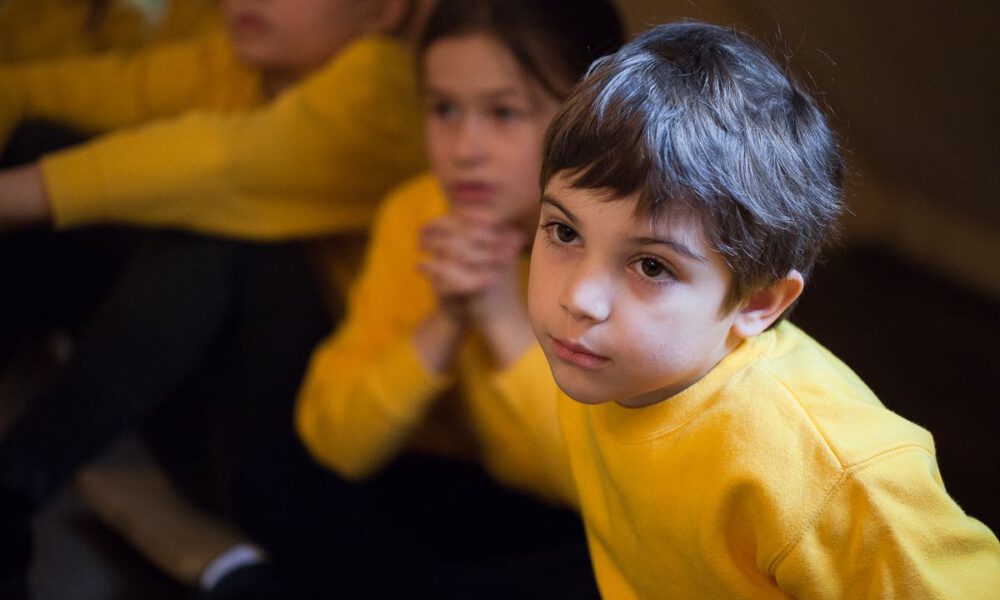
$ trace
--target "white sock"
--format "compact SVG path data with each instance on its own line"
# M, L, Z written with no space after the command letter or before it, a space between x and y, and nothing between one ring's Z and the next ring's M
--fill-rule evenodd
M227 575L240 568L266 562L267 558L265 552L260 548L252 544L242 543L234 546L219 555L205 568L199 579L199 584L202 590L210 590Z

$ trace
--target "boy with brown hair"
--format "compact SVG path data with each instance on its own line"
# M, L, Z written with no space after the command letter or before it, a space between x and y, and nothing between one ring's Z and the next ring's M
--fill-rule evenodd
M930 433L888 410L850 369L784 318L798 298L813 264L840 211L843 165L837 141L812 97L748 37L729 29L691 22L657 27L593 66L549 129L542 175L542 214L532 256L529 306L533 327L562 391L560 417L575 495L586 524L591 553L602 594L607 598L995 597L1000 589L1000 544L985 525L967 516L943 489Z

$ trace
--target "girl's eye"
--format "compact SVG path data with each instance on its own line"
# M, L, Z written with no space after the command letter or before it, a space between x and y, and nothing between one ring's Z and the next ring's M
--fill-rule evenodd
M456 107L451 103L443 101L435 101L430 104L430 110L431 114L440 119L446 119L451 117L457 113Z
M520 111L514 108L505 106L499 106L493 109L493 115L495 119L502 122L511 121L520 115Z

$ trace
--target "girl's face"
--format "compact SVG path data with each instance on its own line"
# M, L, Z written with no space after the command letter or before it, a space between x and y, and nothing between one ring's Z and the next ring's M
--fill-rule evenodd
M439 39L426 50L423 60L426 102L426 133L431 164L453 209L473 209L501 222L521 225L529 232L533 231L537 218L540 194L539 181L543 136L559 105L558 100L546 94L536 82L528 77L508 49L493 36L481 33Z

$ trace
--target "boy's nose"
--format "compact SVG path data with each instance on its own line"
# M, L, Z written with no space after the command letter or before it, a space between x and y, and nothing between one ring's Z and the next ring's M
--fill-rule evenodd
M561 306L575 318L597 322L603 322L609 317L612 305L613 287L609 279L598 270L590 268L582 268L568 278L560 299Z

